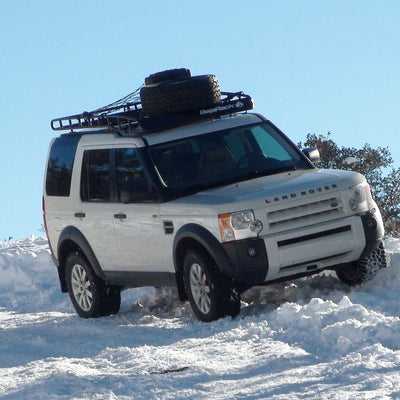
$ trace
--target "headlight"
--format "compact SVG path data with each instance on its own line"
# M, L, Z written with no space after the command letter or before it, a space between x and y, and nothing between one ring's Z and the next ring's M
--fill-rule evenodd
M370 187L367 182L363 183L352 188L352 196L349 201L349 205L350 209L354 212L361 212L374 209L374 205L371 192Z
M232 228L236 230L247 229L249 226L251 222L255 220L254 214L252 210L244 210L246 211L236 212L232 213L230 219Z
M250 237L254 237L258 235L263 229L263 225L261 221L255 219L253 210L246 210L237 212L221 214L218 216L221 235L222 241L225 242L234 240L243 239Z

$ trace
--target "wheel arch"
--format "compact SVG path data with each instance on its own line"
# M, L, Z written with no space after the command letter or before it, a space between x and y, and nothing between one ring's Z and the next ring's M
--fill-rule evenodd
M199 225L191 223L180 228L175 236L173 246L173 258L179 295L181 300L186 300L187 297L184 285L183 270L185 256L189 248L197 248L207 253L214 261L218 270L225 275L231 278L233 277L233 269L230 261L220 243L211 232Z
M62 292L66 293L67 289L65 271L65 266L66 260L69 254L75 251L81 253L87 260L97 276L104 280L105 277L100 265L91 247L81 231L74 227L70 226L65 228L61 233L58 241L57 254L59 263L58 268L59 279Z

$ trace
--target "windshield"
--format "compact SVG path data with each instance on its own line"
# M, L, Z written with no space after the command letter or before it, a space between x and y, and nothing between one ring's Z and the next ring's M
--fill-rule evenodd
M261 123L256 125L242 127L220 132L215 132L187 138L151 147L149 152L157 173L164 188L171 192L202 189L241 181L264 175L269 175L291 170L312 168L297 149L269 123Z

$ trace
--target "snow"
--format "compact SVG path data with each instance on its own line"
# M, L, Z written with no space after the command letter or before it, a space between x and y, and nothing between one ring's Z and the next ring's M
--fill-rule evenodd
M52 263L46 239L32 237L23 240L0 243L0 399L9 399L286 399L400 399L400 241L393 239L385 241L391 264L368 284L351 289L340 283L333 274L300 279L294 282L253 289L243 295L241 315L235 319L227 318L208 324L197 322L188 304L179 302L176 289L140 288L124 292L120 314L111 317L87 320L79 318L73 310L68 297L59 290L57 273Z

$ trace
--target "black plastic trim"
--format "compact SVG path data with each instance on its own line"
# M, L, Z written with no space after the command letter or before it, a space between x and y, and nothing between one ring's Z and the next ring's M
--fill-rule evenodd
M233 269L230 261L220 243L208 230L201 226L196 224L187 224L179 229L175 236L173 246L173 258L176 271L180 270L178 258L178 248L184 239L189 239L193 240L202 246L210 255L214 260L219 270L226 275L233 278Z
M87 259L97 276L103 279L105 278L103 271L91 247L81 231L76 228L72 226L69 226L64 229L60 235L57 249L58 259L60 263L59 269L64 267L62 260L65 260L67 254L64 254L65 249L63 248L68 241L72 241L74 243Z
M246 285L254 285L263 283L265 281L269 267L267 252L264 240L260 238L252 238L243 240L224 243L222 245L230 260L233 267L235 280Z
M181 269L180 258L181 254L180 247L184 241L188 239L201 246L205 249L214 260L219 271L228 277L243 285L250 286L264 282L268 271L268 258L264 240L259 238L254 238L238 241L224 243L220 243L210 232L200 225L194 224L189 224L180 228L175 236L173 250L175 267L178 275ZM251 256L248 252L251 247L256 253Z
M163 221L163 226L165 235L166 234L173 234L174 230L174 226L172 221Z
M360 257L361 258L367 257L379 244L379 242L383 239L384 235L383 227L375 216L373 212L369 212L361 216L361 218L364 230L366 245Z
M156 272L134 271L104 271L105 279L107 283L118 286L121 286L125 288L129 288L147 286L161 287L170 286L176 287L176 279L174 273L164 272Z

